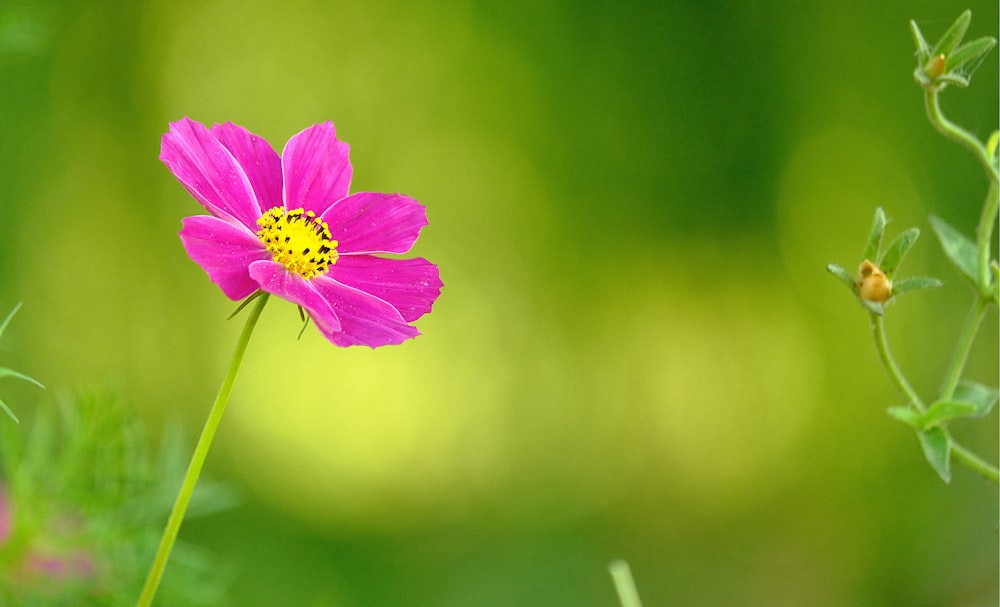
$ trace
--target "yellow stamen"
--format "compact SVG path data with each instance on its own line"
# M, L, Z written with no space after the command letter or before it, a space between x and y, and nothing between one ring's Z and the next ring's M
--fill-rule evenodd
M286 211L280 207L274 207L267 211L256 222L261 228L256 234L271 254L274 261L285 265L289 270L298 274L307 279L326 273L338 258L337 241L332 239L327 224L316 216L313 211L305 212L302 208Z

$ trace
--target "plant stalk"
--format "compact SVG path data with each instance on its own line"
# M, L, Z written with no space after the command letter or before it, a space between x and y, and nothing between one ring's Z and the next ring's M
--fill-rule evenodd
M232 361L207 418L165 528L161 541L136 607L148 607L152 604L186 511L228 401L254 327L268 299L266 292L259 297L251 310L236 346Z
M886 335L883 316L871 313L872 328L877 350L884 367L892 380L917 410L921 414L925 413L926 408L919 396L906 379L895 360L890 349Z
M981 297L977 297L968 315L960 333L953 358L947 370L940 394L940 400L951 400L960 381L974 341L988 306Z
M986 462L978 456L956 442L949 437L950 445L952 454L956 460L967 468L996 483L1000 483L1000 469Z
M925 105L930 122L941 134L968 149L974 154L986 171L992 183L998 182L998 168L992 161L985 147L975 136L949 120L943 115L939 102L939 91L936 87L925 91Z
M992 178L976 232L978 252L978 286L981 297L989 299L992 279L990 265L992 249L992 236L998 213L998 204L1000 204L1000 189L995 173Z

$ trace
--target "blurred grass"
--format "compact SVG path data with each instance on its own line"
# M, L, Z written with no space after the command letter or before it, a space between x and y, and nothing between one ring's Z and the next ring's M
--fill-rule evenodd
M248 502L241 510L184 529L242 567L232 604L397 605L615 605L605 565L617 556L629 560L646 605L978 605L997 601L996 490L961 471L947 488L937 481L911 435L883 412L898 399L877 364L863 312L823 270L826 263L855 264L875 205L885 206L896 231L915 224L925 230L903 273L939 275L948 285L894 306L889 327L898 355L922 391L932 391L968 302L965 287L940 256L925 219L932 212L971 232L986 186L978 166L928 126L912 72L911 17L933 37L962 9L928 2L789 6L762 3L374 2L95 2L9 2L0 7L0 205L0 303L26 303L0 352L50 387L114 384L151 420L179 418L198 429L235 341L239 325L223 321L234 307L185 256L175 235L182 216L202 212L157 160L159 138L170 120L236 121L276 146L310 123L331 118L352 148L355 190L405 191L427 204L430 222L414 252L440 264L446 288L415 342L382 351L335 350L310 330L299 342L294 307L275 301L264 314L209 466L247 486ZM997 126L996 52L964 91L947 91L944 110L982 138ZM989 321L969 375L996 383L996 321ZM957 432L996 458L996 413L987 422ZM995 34L996 3L974 2L972 36ZM27 420L36 394L7 400Z

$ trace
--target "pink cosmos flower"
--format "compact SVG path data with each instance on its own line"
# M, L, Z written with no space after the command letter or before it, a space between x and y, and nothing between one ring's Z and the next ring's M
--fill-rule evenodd
M401 194L361 193L348 194L352 173L347 144L337 139L332 122L315 124L290 138L280 156L265 140L230 122L210 128L186 118L172 124L162 139L160 158L188 191L211 214L184 218L180 238L188 254L231 299L239 301L261 289L297 304L307 311L323 335L337 346L397 344L420 333L411 323L431 310L442 286L437 266L422 258L383 258L375 254L401 254L409 251L427 221L423 204Z

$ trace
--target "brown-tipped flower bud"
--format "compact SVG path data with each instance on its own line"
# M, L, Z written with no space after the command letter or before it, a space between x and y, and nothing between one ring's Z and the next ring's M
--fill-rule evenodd
M924 66L924 71L930 78L935 79L939 78L945 74L947 70L947 62L944 54L938 54L938 55L931 57Z
M889 280L883 272L872 262L866 259L860 266L859 271L859 279L857 283L857 292L859 297L864 300L874 302L883 303L887 301L891 294L891 285Z

